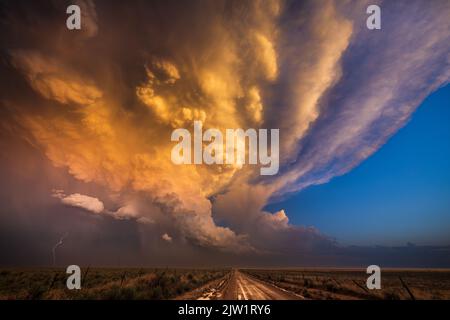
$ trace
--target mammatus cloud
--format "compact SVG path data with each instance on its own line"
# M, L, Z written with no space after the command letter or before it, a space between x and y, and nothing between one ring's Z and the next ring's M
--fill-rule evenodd
M80 34L67 31L58 19L50 20L51 28L46 24L15 29L11 37L24 40L7 49L11 72L21 79L26 94L5 94L1 101L11 113L8 119L22 136L40 150L56 167L65 168L75 179L108 189L116 209L108 211L99 199L77 193L60 198L64 204L119 218L131 218L151 224L169 224L179 238L199 246L232 252L286 253L304 250L326 250L336 243L313 227L295 226L289 223L288 212L269 213L262 209L272 200L343 174L372 154L407 121L414 110L430 92L447 83L450 77L449 56L450 4L446 1L416 1L384 3L382 31L370 32L365 27L365 2L319 1L292 2L288 1L225 1L177 3L155 2L150 5L117 4L110 6L100 2L85 1L87 29ZM191 129L194 120L201 120L206 128L280 128L280 173L274 177L259 177L257 167L220 165L175 166L170 159L170 134L174 128L182 127ZM12 12L7 18L11 25L17 24L19 17ZM31 28L44 31L36 39L30 36ZM138 205L146 199L152 206ZM116 21L134 21L127 25ZM55 4L55 12L63 7Z

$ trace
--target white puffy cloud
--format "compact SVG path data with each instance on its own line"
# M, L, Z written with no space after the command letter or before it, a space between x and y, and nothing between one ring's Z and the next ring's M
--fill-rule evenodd
M103 212L105 208L103 202L98 199L94 197L89 196L80 194L79 193L75 193L67 196L64 196L61 200L62 203L69 206L78 207L94 213L98 214Z
M166 233L164 233L161 238L166 241L168 242L172 242L172 237Z

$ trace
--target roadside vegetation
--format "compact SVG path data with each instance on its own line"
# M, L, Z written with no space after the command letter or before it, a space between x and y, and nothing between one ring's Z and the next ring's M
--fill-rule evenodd
M50 268L37 270L23 269L6 269L0 270L0 299L101 299L110 299L114 300L127 299L139 300L144 299L170 299L201 286L209 282L224 276L229 271L224 269L211 269L207 270L195 269L145 269L125 268L121 269L101 268L82 268L82 288L78 290L67 290L66 285L67 274L64 269Z
M381 271L381 290L367 290L366 283L367 276L365 270L335 269L303 269L265 270L247 269L242 271L258 279L275 285L284 289L301 295L307 299L376 299L391 300L436 299L450 299L450 270L397 270L393 269Z

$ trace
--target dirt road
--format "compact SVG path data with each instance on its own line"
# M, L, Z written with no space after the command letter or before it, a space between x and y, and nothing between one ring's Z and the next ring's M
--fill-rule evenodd
M289 292L265 282L256 279L244 273L234 270L231 275L227 285L224 289L224 291L221 296L221 299L230 300L295 300L302 299L302 297L293 293Z

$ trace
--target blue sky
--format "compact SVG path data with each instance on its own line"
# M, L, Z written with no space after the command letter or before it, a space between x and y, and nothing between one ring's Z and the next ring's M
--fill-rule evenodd
M323 232L334 237L342 244L395 245L403 245L408 242L419 244L448 244L450 239L448 232L450 223L450 86L448 85L429 96L421 105L406 125L401 129L380 149L372 156L350 172L342 176L334 178L326 184L310 187L283 202L272 204L267 207L270 211L285 209L292 223L316 227Z

